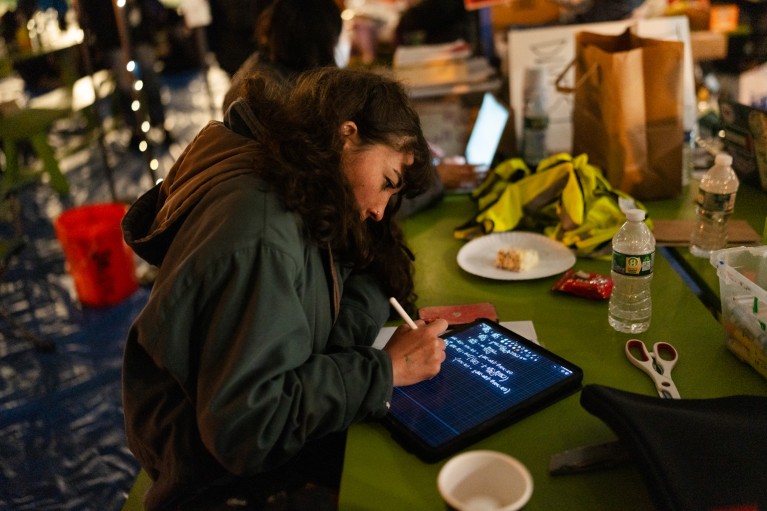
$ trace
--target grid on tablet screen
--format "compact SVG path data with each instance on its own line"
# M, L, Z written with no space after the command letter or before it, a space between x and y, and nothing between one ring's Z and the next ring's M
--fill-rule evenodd
M439 374L434 378L412 386L396 388L392 400L391 413L429 445L438 446L532 397L569 376L571 371L502 333L493 331L489 325L480 324L469 330L462 332L460 337L452 336L447 338L446 360Z

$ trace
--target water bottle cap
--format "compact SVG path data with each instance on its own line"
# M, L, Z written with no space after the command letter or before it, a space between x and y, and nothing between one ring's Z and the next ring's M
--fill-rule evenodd
M533 66L530 66L525 69L525 85L532 89L539 89L545 87L547 78L547 72L544 66L537 65Z
M732 156L726 153L720 153L716 155L715 159L715 163L716 165L725 166L729 166L731 165L733 160Z
M545 98L546 94L547 71L545 67L541 66L530 66L525 69L524 83L523 88L523 98L526 102L530 100L534 97L541 99Z
M628 221L643 221L645 218L645 211L638 209L633 209L626 211L626 217Z

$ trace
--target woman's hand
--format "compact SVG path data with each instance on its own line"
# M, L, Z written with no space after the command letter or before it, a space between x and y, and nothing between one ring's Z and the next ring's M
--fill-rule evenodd
M443 319L438 319L427 324L421 320L416 321L418 328L414 330L407 325L402 325L398 327L384 349L392 358L393 386L402 386L411 385L431 378L438 373L445 358L445 341L438 336L447 329L448 323Z
M473 188L481 182L486 172L478 172L476 165L468 164L463 157L449 157L441 160L435 167L445 189Z

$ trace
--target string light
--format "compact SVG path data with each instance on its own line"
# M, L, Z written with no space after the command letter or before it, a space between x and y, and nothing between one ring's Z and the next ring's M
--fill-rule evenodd
M151 129L151 121L146 116L141 98L138 93L143 90L144 84L138 75L140 72L140 67L134 59L128 57L125 67L130 74L132 81L133 96L130 104L130 108L139 125L138 133L134 133L131 143L134 143L134 139L138 139L137 149L144 155L150 173L153 180L158 179L154 172L160 167L160 161L153 156L153 149L147 137ZM125 54L131 54L131 45L130 38L127 32L125 25L126 20L122 12L115 12L118 24L118 29L120 33L121 45ZM112 0L116 10L122 10L127 7L127 0Z

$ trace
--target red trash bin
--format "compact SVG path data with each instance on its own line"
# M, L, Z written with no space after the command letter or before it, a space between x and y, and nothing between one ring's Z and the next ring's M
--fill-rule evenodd
M55 232L65 254L68 271L73 278L78 297L82 304L93 307L103 307L116 304L131 295L138 287L135 271L134 255L123 239L120 223L127 209L126 205L117 203L105 203L81 206L69 209L59 216L54 223Z

